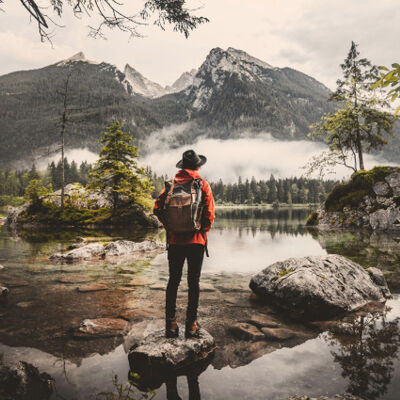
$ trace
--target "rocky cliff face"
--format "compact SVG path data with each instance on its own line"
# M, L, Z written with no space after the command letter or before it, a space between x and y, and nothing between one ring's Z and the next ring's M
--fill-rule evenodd
M329 195L325 203L317 210L312 213L307 222L308 225L315 225L321 228L332 228L353 227L366 228L374 230L400 230L400 168L396 167L376 167L369 171L360 171L354 174L350 181L346 183L337 185Z

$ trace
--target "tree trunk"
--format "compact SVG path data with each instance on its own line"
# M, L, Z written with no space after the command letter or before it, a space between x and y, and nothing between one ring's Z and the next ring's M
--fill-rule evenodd
M113 192L113 209L112 216L115 216L117 212L118 198L118 193L114 192Z
M63 124L63 126L61 134L61 207L63 210L64 206L64 200L65 192L64 194L65 178L65 172L64 153L64 138L65 124Z
M63 112L61 116L61 208L64 209L65 199L65 192L64 188L65 184L65 156L64 152L65 140L65 131L66 125L68 118L67 116L68 112L68 103L69 81L71 76L71 72L69 72L66 79L64 88L63 99Z
M364 165L363 154L362 145L360 137L360 133L358 129L357 134L357 146L359 161L359 168L360 170L364 170L365 169Z

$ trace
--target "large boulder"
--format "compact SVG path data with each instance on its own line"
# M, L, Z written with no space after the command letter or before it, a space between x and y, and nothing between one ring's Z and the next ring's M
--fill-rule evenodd
M112 208L112 203L111 196L109 192L105 190L87 190L79 184L69 184L65 186L64 191L65 198L72 201L75 205L79 207L92 209L101 208ZM61 189L60 189L46 199L52 202L61 207Z
M175 373L181 371L207 359L212 355L215 349L215 342L213 337L204 329L200 329L200 337L195 339L185 339L182 331L178 338L170 339L166 339L164 329L159 329L150 333L143 339L134 344L129 351L129 359L130 369L142 376L146 376Z
M376 268L365 269L358 264L342 256L333 254L324 256L313 256L301 258L292 258L272 264L251 278L250 287L256 295L287 311L293 317L301 317L309 319L326 319L341 313L354 311L370 303L378 302L382 303L391 297L388 287L381 271Z

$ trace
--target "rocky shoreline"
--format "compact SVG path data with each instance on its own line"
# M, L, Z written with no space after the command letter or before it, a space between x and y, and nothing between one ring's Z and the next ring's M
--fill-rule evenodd
M311 226L315 226L321 229L354 228L358 228L387 231L391 230L396 231L400 231L400 168L394 167L376 167L369 171L360 171L353 175L350 181L336 186L328 196L324 204L312 213L307 221L307 225Z

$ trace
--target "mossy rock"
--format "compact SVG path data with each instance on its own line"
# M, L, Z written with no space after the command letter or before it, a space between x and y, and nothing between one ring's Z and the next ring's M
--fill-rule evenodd
M376 196L373 190L373 186L380 181L384 181L385 177L395 172L400 172L400 168L384 166L377 166L370 170L362 170L358 171L352 175L351 179L347 182L336 185L328 196L325 202L325 207L328 212L342 211L344 207L357 208L365 196L377 197Z
M318 224L319 218L319 214L315 209L308 217L306 223L307 226L314 226Z

